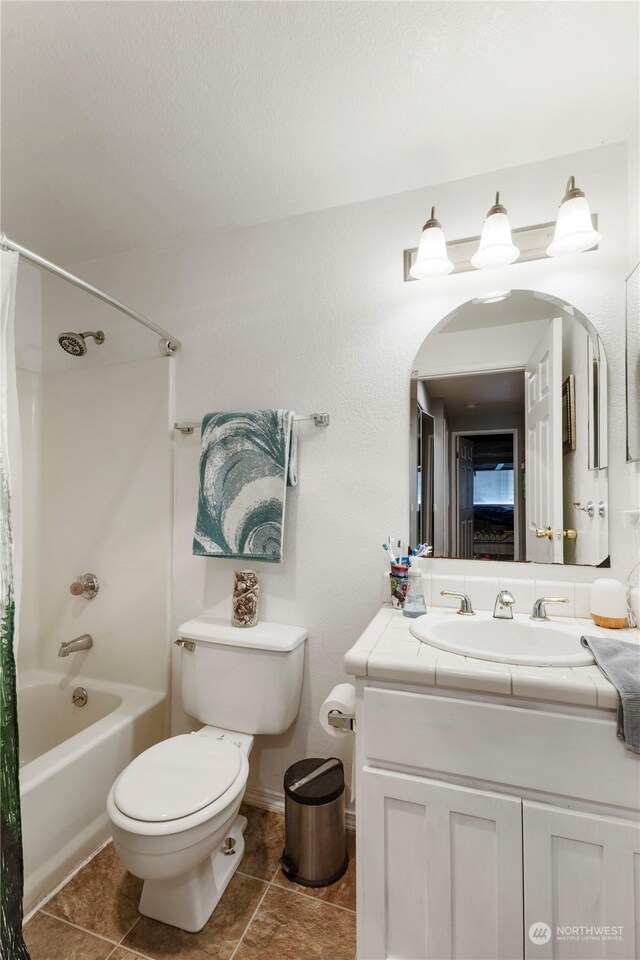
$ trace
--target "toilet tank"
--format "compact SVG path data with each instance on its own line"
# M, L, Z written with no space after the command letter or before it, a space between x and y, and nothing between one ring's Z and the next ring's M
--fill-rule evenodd
M251 628L232 627L228 620L204 615L186 622L178 630L178 642L181 646L181 688L183 709L188 715L205 724L250 734L281 734L292 724L298 713L301 693L306 629L290 625L262 622Z

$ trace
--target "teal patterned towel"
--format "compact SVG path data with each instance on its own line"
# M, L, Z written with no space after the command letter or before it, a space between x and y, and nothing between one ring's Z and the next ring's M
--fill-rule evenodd
M296 464L297 454L293 411L265 410L232 413L222 412L208 414L203 418L200 463L200 485L197 520L193 543L193 554L202 556L282 562L286 485L295 486L297 482Z

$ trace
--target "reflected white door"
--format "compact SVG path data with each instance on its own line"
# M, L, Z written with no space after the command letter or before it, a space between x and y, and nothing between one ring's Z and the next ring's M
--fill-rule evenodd
M457 540L455 556L461 558L473 558L473 538L474 516L473 493L474 471L474 443L467 438L459 436L456 439L456 493L457 513L456 534Z
M562 319L554 317L528 361L525 370L526 485L526 560L563 563L562 456L561 394L562 388ZM535 531L551 528L552 538L538 538Z

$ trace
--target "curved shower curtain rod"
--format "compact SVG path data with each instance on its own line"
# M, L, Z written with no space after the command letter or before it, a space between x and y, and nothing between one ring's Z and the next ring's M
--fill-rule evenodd
M181 343L177 338L136 311L84 280L65 270L17 243L7 238L5 234L0 234L0 246L5 247L12 250L38 266L66 280L74 285L118 310L154 332L161 338L161 349L164 355L171 356L181 348Z

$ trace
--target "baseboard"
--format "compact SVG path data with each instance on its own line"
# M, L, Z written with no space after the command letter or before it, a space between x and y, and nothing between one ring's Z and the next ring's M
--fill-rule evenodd
M266 788L260 787L247 787L244 796L244 802L252 806L277 812L284 813L284 793ZM345 812L345 822L347 829L356 831L356 820L355 811L347 809Z

